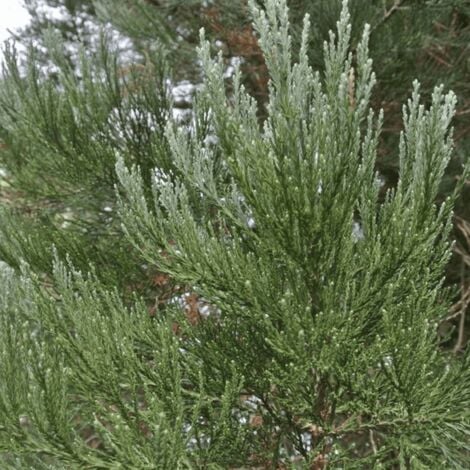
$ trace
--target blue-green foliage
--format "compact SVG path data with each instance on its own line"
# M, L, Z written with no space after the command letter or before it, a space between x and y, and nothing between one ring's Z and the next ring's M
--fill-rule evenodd
M457 468L469 468L470 384L468 357L459 358L439 352L437 324L446 314L449 303L441 282L450 253L449 236L454 195L438 206L434 201L453 147L449 128L456 97L436 87L428 110L419 104L418 83L404 111L404 129L399 147L400 177L397 187L380 198L380 179L374 169L382 120L367 105L375 79L368 53L368 26L354 54L349 52L350 28L346 1L334 33L324 45L324 74L314 73L307 60L310 20L305 18L299 58L292 58L286 1L267 0L263 10L250 1L253 20L271 77L267 118L260 127L257 106L241 85L240 71L236 69L230 94L226 92L222 57L213 59L202 32L199 54L204 76L190 127L169 120L164 128L155 131L168 153L144 168L128 149L117 161L115 178L119 219L132 253L195 295L205 314L187 319L175 299L152 318L140 296L130 297L102 282L99 272L81 273L56 253L48 277L36 274L18 259L19 274L6 269L0 287L0 448L10 468L282 468ZM74 93L76 84L61 92L67 97Z

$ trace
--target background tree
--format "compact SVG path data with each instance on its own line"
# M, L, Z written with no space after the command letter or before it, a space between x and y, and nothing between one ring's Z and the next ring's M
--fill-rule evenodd
M98 267L100 278L127 290L135 283L152 283L151 275L142 264L128 256L128 244L124 241L115 213L114 187L116 180L114 166L117 153L140 164L149 182L154 167L172 168L163 131L169 118L170 109L168 92L165 82L167 78L165 63L154 55L144 65L122 69L112 48L103 37L97 54L89 58L83 49L76 67L70 65L65 48L53 33L48 39L48 59L54 68L55 80L51 80L48 70L36 56L36 49L30 48L26 73L20 71L14 49L8 48L5 52L6 69L0 92L2 161L5 172L2 189L2 226L0 240L1 257L11 266L17 268L23 258L35 272L51 274L52 265L51 248L53 243L61 255L67 254L77 267L85 269L92 258Z

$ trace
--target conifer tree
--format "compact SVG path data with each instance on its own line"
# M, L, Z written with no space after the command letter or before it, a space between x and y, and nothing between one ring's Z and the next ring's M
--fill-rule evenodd
M401 127L401 104L411 92L411 81L416 78L420 81L423 96L430 96L435 83L442 83L456 93L459 101L454 122L456 149L441 186L440 199L444 198L451 192L470 147L469 131L470 125L468 76L470 28L470 7L468 2L460 0L354 0L349 4L353 22L351 49L355 48L360 38L362 24L367 21L371 26L370 54L374 61L378 84L372 97L373 104L386 110L377 166L388 188L397 184L398 162L394 157ZM241 60L243 83L258 100L260 117L264 118L268 78L263 57L254 35L246 0L189 1L171 0L128 0L117 2L113 0L27 0L32 17L32 23L21 35L41 42L41 30L47 25L59 30L69 45L74 37L91 47L99 19L109 29L116 28L133 46L132 60L138 62L158 43L168 49L176 80L190 81L194 84L201 82L194 51L198 41L198 30L203 25L213 46L222 50L229 72L233 61ZM308 49L309 58L314 68L321 70L323 66L322 48L317 46L334 26L341 7L341 0L289 0L293 40L293 50L298 52L302 19L307 12L314 19ZM469 186L466 185L456 206L455 231L460 243L455 250L457 255L447 269L447 283L461 282L461 303L465 303L470 291L466 286L468 279L469 253L468 240L470 214L468 210ZM46 19L41 12L45 6L52 12ZM186 108L192 105L186 100L180 100L180 105ZM67 52L73 56L74 47L69 47Z
M223 57L211 57L210 45L202 32L198 55L204 75L189 126L171 119L160 59L149 57L148 67L133 69L123 78L105 41L98 61L83 56L78 79L53 38L48 43L59 70L57 83L46 82L31 57L27 77L22 77L11 54L0 101L2 138L7 142L2 154L13 205L21 195L28 200L30 210L46 213L43 225L28 220L27 214L2 213L1 256L11 267L0 272L0 452L7 468L306 468L315 469L338 468L469 468L470 378L468 352L459 357L440 352L437 324L447 313L450 297L441 284L449 257L452 210L459 188L440 204L434 203L453 149L450 123L456 107L455 95L436 86L428 107L421 105L417 81L403 113L403 129L397 153L400 164L398 185L382 199L375 164L383 116L368 106L375 80L368 51L369 26L352 52L350 18L345 1L336 29L324 46L324 73L315 72L308 60L310 19L304 19L298 55L294 54L286 0L266 0L263 10L252 0L249 8L270 77L266 118L260 126L257 102L244 88L238 66L227 92ZM150 315L144 292L124 292L132 284L125 269L134 265L156 270L180 287L177 295ZM117 205L111 219L92 224L103 229L97 235L63 224L63 209L69 206L76 221L105 212L103 204ZM180 293L192 294L196 309L186 316L178 302ZM15 184L31 182L30 192L14 194Z

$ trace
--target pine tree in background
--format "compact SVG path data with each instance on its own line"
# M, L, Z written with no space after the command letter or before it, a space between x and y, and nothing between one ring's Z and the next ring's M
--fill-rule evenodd
M76 45L80 43L90 47L93 40L93 34L97 29L96 14L92 0L24 0L23 3L31 17L30 23L18 33L18 39L25 41L32 41L43 46L46 46L43 41L44 37L44 31L49 28L59 31L63 41L76 50Z
M0 240L0 256L12 267L19 268L19 259L24 259L36 273L50 273L52 268L50 247L53 243L61 255L67 254L76 266L86 269L90 258L99 267L100 279L124 287L149 277L149 273L143 273L139 262L130 258L114 211L115 159L118 154L139 164L149 182L151 170L157 165L168 170L172 168L163 131L170 114L170 99L165 82L168 76L164 58L148 55L146 64L122 68L113 49L102 36L98 55L89 58L83 49L75 69L70 66L65 49L56 35L50 34L47 42L49 59L56 72L55 81L37 59L36 50L31 47L25 77L20 70L14 49L6 49L6 70L0 92L0 132L3 143L2 164L7 173L3 181L2 226Z
M56 65L56 82L47 81L31 55L26 78L21 76L11 52L0 98L3 161L8 172L3 195L11 209L1 212L1 256L11 267L0 272L0 450L4 468L162 468L359 468L469 468L470 374L468 353L458 356L440 351L437 325L447 314L450 298L442 286L445 266L449 262L453 207L459 188L440 204L434 203L453 149L449 125L455 110L455 94L435 88L428 107L421 105L417 81L404 112L404 128L398 148L399 181L382 199L375 167L383 116L368 109L375 78L368 52L369 26L351 52L350 18L345 2L336 32L324 46L324 74L314 73L308 58L310 21L304 20L298 55L294 53L285 0L267 0L262 10L252 1L249 6L270 79L266 116L260 127L256 100L247 93L237 66L227 92L223 57L211 58L210 45L202 36L198 53L204 75L190 126L171 118L164 62L158 55L148 55L146 65L122 70L103 39L100 57L82 57L76 75L54 36L47 41L50 58ZM146 291L131 281L158 272L156 283L174 295L149 314ZM26 212L45 215L39 223Z

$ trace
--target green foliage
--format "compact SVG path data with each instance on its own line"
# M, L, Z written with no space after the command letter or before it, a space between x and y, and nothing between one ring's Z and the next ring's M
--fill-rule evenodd
M6 69L0 91L0 132L4 147L0 158L7 171L5 198L7 202L0 237L0 251L5 260L17 267L20 258L25 258L34 270L50 272L52 266L49 247L53 242L62 254L69 253L75 265L85 269L90 258L100 266L100 278L109 278L112 283L129 281L139 269L138 264L123 253L129 246L122 238L120 227L115 215L114 185L117 181L114 169L116 155L138 163L149 182L151 169L157 164L170 169L163 129L169 117L171 102L165 82L168 73L163 57L149 55L145 64L138 67L121 66L106 37L101 38L99 54L91 58L82 50L77 68L72 68L66 58L65 51L57 35L49 33L47 44L51 70L40 64L34 48L30 48L26 74L20 70L15 49L7 48L5 52ZM116 254L112 257L108 256L111 250Z
M87 214L96 215L109 199L119 207L112 221L94 222L107 244L90 247L90 235L52 224L41 226L26 219L17 236L11 233L17 219L2 214L1 257L14 267L0 273L0 447L9 468L333 468L469 468L470 374L468 353L460 357L440 352L437 324L446 314L450 299L441 285L449 257L452 208L460 187L439 205L434 203L453 149L449 127L457 102L454 94L435 87L428 108L421 105L417 81L403 114L404 128L397 153L400 164L398 185L382 198L375 166L383 117L368 107L375 81L368 49L370 29L367 25L352 53L350 49L352 31L346 1L336 28L323 47L324 73L315 72L308 59L310 20L305 16L297 55L285 0L266 0L263 10L252 0L249 6L270 78L266 118L260 127L257 103L245 90L239 66L226 90L222 54L214 59L202 32L198 53L205 79L196 96L194 115L188 126L169 118L164 79L149 65L149 81L122 83L104 42L98 64L84 58L79 79L64 61L57 60L57 83L43 81L39 68L30 67L27 78L22 78L11 55L0 102L2 136L8 144L3 160L11 174L9 184L31 190L25 195L45 211L49 198L67 205L76 217L86 199ZM187 317L174 299L150 317L144 295L123 292L131 280L124 268L145 262L200 299L198 319ZM25 234L29 223L36 227L38 244ZM118 111L118 134L108 118ZM56 254L49 257L46 247L56 242ZM51 57L64 57L51 43ZM134 128L134 114L142 118ZM109 259L121 250L120 260Z

